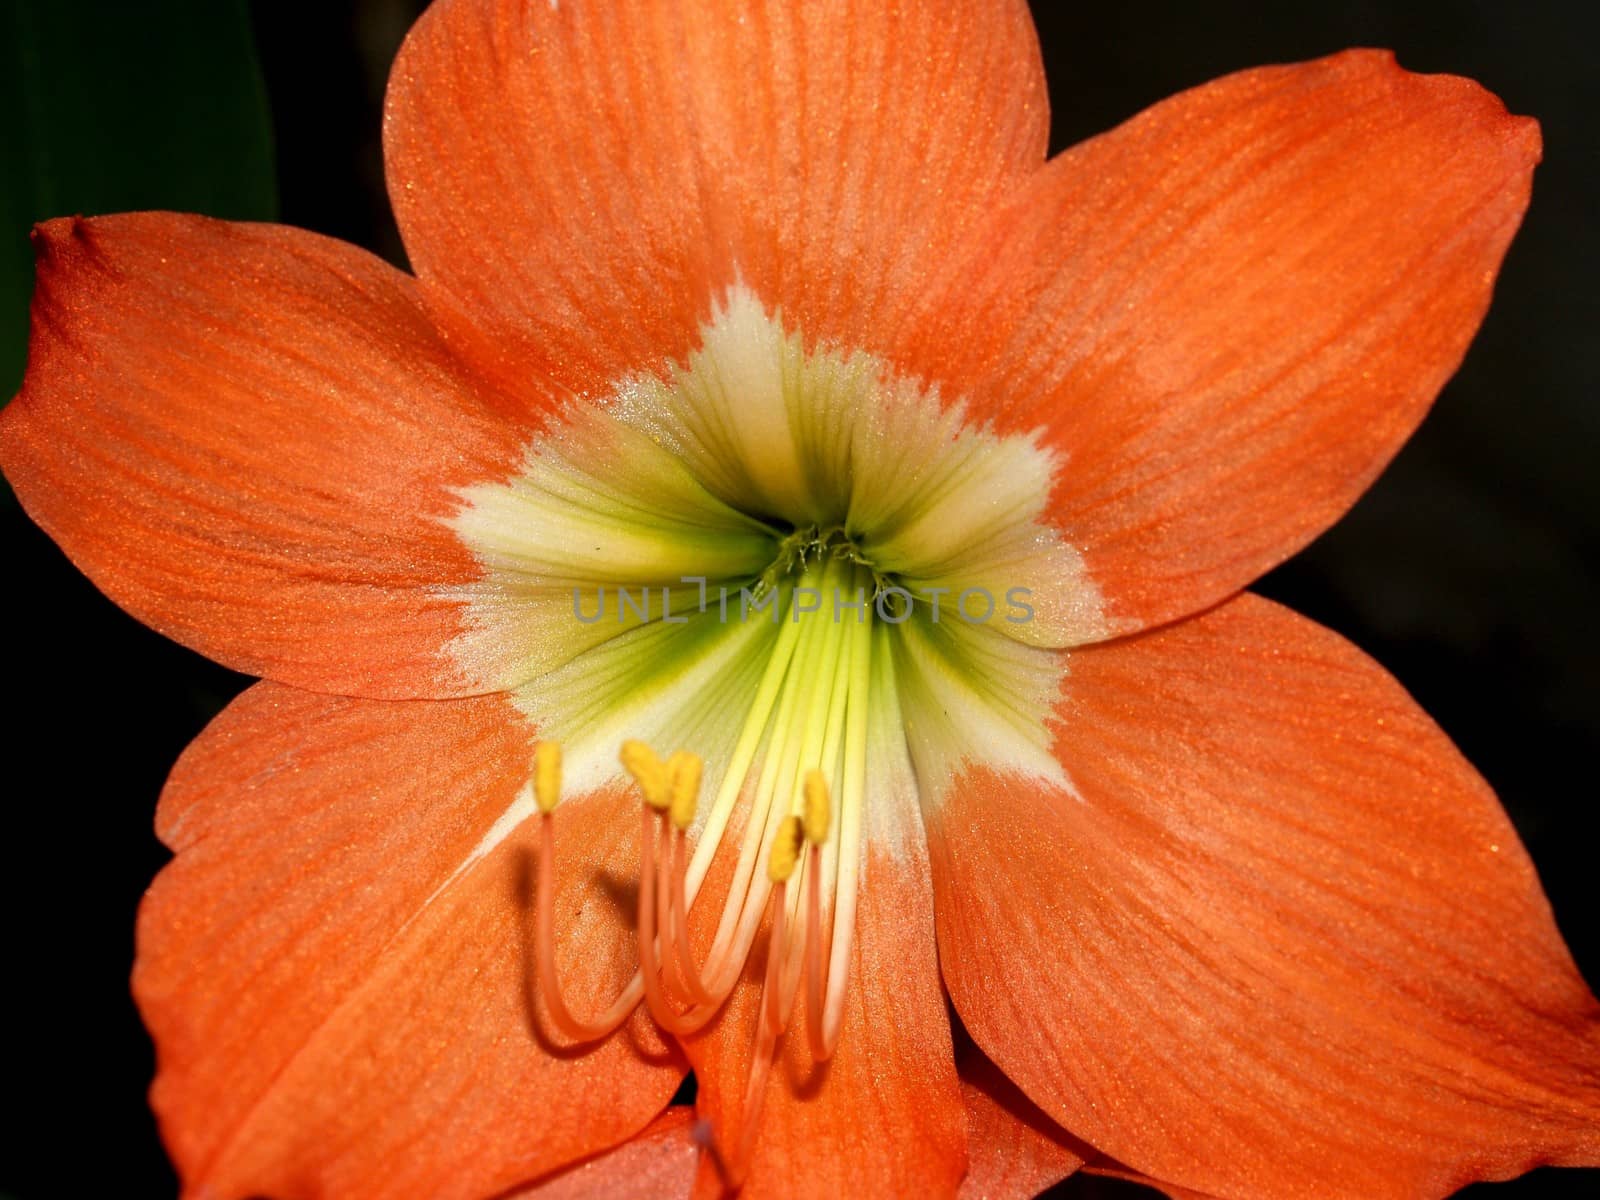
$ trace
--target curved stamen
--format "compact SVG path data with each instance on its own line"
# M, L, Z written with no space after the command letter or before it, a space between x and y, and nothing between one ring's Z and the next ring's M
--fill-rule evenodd
M717 1000L705 986L700 971L695 967L691 950L685 886L687 830L694 820L703 765L699 756L681 750L673 753L668 762L669 780L671 791L671 822L670 845L664 846L659 861L658 895L661 928L667 964L676 970L675 990L686 1003L715 1006Z
M546 740L535 749L534 782L541 823L536 890L536 974L550 1020L557 1031L574 1042L597 1041L613 1033L645 997L656 1020L670 1032L681 1033L700 1026L685 1026L667 1002L655 953L657 897L654 844L658 815L671 807L670 775L666 767L643 742L625 742L620 757L639 785L646 802L641 810L640 891L637 920L640 968L598 1020L587 1022L575 1016L565 1001L555 961L554 910L555 855L553 814L561 795L561 757L559 744ZM698 787L698 759L692 781ZM692 820L692 802L687 809Z
M637 934L639 958L647 1002L652 1015L661 1027L676 1036L691 1032L695 1027L684 1022L685 1015L674 1011L666 994L661 962L657 954L657 873L652 845L657 839L658 815L647 805L642 809L641 860Z
M575 1043L603 1039L622 1025L637 1006L641 993L638 977L630 981L596 1021L584 1021L573 1015L562 993L555 958L554 914L555 864L554 811L561 795L561 758L559 744L546 740L536 748L534 778L540 828L537 864L535 938L536 975L550 1021L558 1032Z
M693 963L685 888L686 860L686 839L681 830L675 830L673 835L672 860L669 882L669 918L671 929L668 938L672 943L675 963L688 993L697 1004L715 1006L718 1001L706 986L700 970Z

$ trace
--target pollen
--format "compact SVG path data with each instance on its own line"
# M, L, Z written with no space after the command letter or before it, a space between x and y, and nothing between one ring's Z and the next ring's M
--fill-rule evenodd
M829 832L831 816L831 802L826 777L820 769L812 768L806 775L804 786L804 814L803 819L805 839L814 846L820 846L826 842Z
M546 740L539 743L535 752L534 781L537 804L540 813L547 815L553 812L560 798L562 779L562 764L560 744L555 741Z
M659 811L666 811L671 805L671 795L667 768L652 748L644 742L630 739L622 744L619 757L623 766L633 778L650 807Z
M697 806L704 763L699 756L691 752L679 750L672 753L667 762L670 797L670 817L673 827L680 832L687 830L693 822Z
M784 818L770 851L768 863L768 876L773 883L786 883L793 875L800 861L800 853L805 843L800 818L789 816Z

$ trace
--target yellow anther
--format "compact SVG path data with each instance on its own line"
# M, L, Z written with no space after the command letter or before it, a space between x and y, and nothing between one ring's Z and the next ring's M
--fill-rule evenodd
M630 739L623 742L619 755L621 763L637 783L647 803L658 811L665 811L670 805L670 793L666 766L649 746L641 741Z
M562 762L560 744L555 741L541 741L536 748L534 758L534 788L539 811L543 814L550 814L559 802L562 783Z
M831 816L831 806L828 783L825 776L821 770L814 768L807 772L803 785L804 805L804 831L806 839L814 845L822 845L826 840L829 832Z
M691 752L680 750L675 752L668 758L667 767L670 789L670 812L673 825L678 830L685 830L693 823L701 781L703 765L701 758Z
M797 866L801 849L804 843L802 824L799 818L792 815L784 818L771 849L768 866L769 878L776 883L786 882L793 874Z

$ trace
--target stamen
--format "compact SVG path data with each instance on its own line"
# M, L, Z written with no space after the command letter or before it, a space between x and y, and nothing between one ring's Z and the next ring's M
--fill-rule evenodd
M798 864L800 851L804 843L801 821L792 815L783 819L777 836L772 843L768 866L768 877L775 884L785 884L793 874Z
M559 801L561 782L561 757L559 743L545 740L536 747L534 776L536 798L540 814L539 845L537 861L535 932L535 972L552 1025L566 1038L579 1043L602 1039L618 1029L637 1006L641 994L637 977L627 985L597 1021L585 1022L574 1016L564 999L555 962L554 909L555 867L554 812Z
M683 1015L674 1011L665 993L663 974L656 950L657 928L657 873L652 845L657 839L659 815L647 804L641 811L641 859L637 927L638 950L647 1003L653 1017L664 1029L676 1035L688 1033L693 1027L684 1023Z
M620 762L637 783L648 806L658 811L665 811L670 807L671 797L667 767L647 744L637 740L631 739L623 742L619 755Z
M704 986L692 961L683 881L686 859L686 831L694 819L703 767L700 756L678 749L669 758L667 764L670 793L670 835L664 835L658 862L658 912L665 965L677 973L666 980L668 988L688 1004L713 1004L714 999Z
M641 978L648 1006L654 1019L667 1031L680 1036L701 1028L714 1014L715 1008L676 1012L667 991L683 991L671 987L657 943L658 927L663 947L674 944L675 925L667 865L673 854L672 844L692 822L701 772L701 759L685 751L676 751L665 764L646 743L631 739L623 743L618 758L637 783L646 803L641 810L640 879L636 928ZM662 821L671 815L681 820Z
M804 808L803 821L805 838L814 847L819 847L826 842L831 820L831 802L826 778L820 769L812 768L807 773L804 786Z
M808 861L806 871L807 916L805 934L807 993L807 1039L813 1059L819 1063L828 1060L832 1051L823 1036L823 1021L825 978L824 974L821 893L822 848L828 834L831 817L831 805L826 780L820 770L814 769L807 774L805 790L805 831L808 844Z
M550 815L559 801L562 781L562 762L559 742L546 740L539 743L535 751L535 792L538 808L541 814Z
M688 908L685 897L686 837L681 829L674 829L672 843L672 859L669 887L669 929L666 936L673 946L675 966L686 991L696 1004L715 1008L720 1000L707 988L700 971L694 966L688 921Z
M771 932L769 936L769 973L762 995L762 1018L775 1036L781 1035L788 1025L798 982L798 974L790 981L787 970L788 946L787 936L788 912L787 886L799 864L801 852L806 845L801 818L792 815L784 818L772 847L768 867L768 876L774 885L771 901Z
M700 756L680 749L671 755L667 764L670 794L670 813L672 825L679 832L685 831L693 822L697 806L703 766Z
M700 757L681 749L673 753L666 764L670 791L670 835L664 830L657 862L657 916L663 947L663 967L675 970L675 977L662 974L667 989L693 1007L679 1019L685 1030L695 1029L720 1006L721 999L707 987L693 961L685 888L687 830L694 818L703 767Z

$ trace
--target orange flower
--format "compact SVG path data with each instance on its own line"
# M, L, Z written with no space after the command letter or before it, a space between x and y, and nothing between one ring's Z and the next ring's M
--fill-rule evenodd
M0 424L0 463L30 513L107 593L151 626L263 681L222 714L175 767L156 820L175 857L144 903L134 987L161 1057L152 1100L189 1195L490 1197L559 1171L545 1193L739 1185L758 1195L1028 1193L1085 1162L1193 1196L1431 1196L1544 1163L1600 1163L1600 1012L1565 951L1527 858L1488 788L1390 677L1331 633L1240 590L1339 516L1406 438L1464 352L1526 203L1539 134L1468 80L1410 75L1376 52L1243 73L1180 96L1045 164L1045 85L1021 0L868 4L844 20L805 2L439 0L410 35L390 81L387 174L415 279L349 247L293 230L152 213L42 225L28 377ZM692 1064L699 1121L664 1108ZM946 1000L983 1053L955 1054Z

